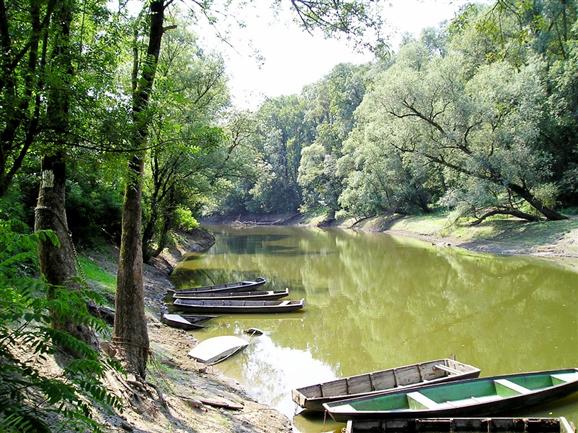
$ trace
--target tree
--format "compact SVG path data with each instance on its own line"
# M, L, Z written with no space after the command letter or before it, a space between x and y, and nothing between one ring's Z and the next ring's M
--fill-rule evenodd
M147 38L148 42L145 58L139 58L137 49L134 59L132 91L132 129L130 137L130 143L135 152L129 159L127 177L122 210L122 227L115 304L115 314L113 340L119 350L119 354L124 360L130 370L142 378L146 377L146 367L149 351L149 343L144 308L142 233L142 188L144 169L145 150L150 124L149 103L153 88L160 53L162 37L166 30L164 26L165 11L172 1L154 0L149 3Z
M544 90L537 70L531 65L517 71L503 61L480 67L470 80L460 56L448 56L444 58L433 59L416 67L400 61L384 74L375 90L364 103L364 114L374 125L371 133L399 152L418 155L457 175L464 175L496 190L495 205L489 212L513 215L535 221L535 216L519 208L521 201L549 220L565 218L547 205L537 193L537 188L547 180L547 155L537 147L541 116L541 102ZM378 122L386 126L379 127Z
M363 99L367 82L366 73L366 67L359 67L347 64L337 65L324 79L305 90L304 95L308 121L315 129L315 138L312 144L303 148L300 163L298 180L303 192L303 209L309 209L320 205L329 211L328 219L332 220L339 209L338 198L342 191L342 178L339 174L337 168L337 161L342 155L342 146L354 124L354 112Z
M213 170L225 163L218 158L223 157L220 151L224 144L224 134L221 128L212 126L216 121L215 117L221 113L228 102L228 96L222 59L204 54L196 45L193 35L185 30L176 29L165 38L163 52L159 60L159 83L155 88L154 114L152 119L148 171L145 186L145 221L143 234L144 256L145 261L159 254L166 246L170 232L177 223L177 213L198 206L201 196L210 194L211 185L207 178L220 176L219 170Z
M29 2L24 6L19 2L9 2L7 6L4 0L0 2L0 47L1 51L0 92L0 196L4 195L20 168L38 133L41 114L45 106L42 95L46 80L45 78L50 24L57 2L53 0L37 0Z

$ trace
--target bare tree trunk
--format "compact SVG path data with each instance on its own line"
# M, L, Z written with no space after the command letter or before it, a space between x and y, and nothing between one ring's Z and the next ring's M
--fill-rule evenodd
M70 28L74 0L64 0L59 2L55 12L54 29L55 40L51 57L52 67L60 78L49 86L47 110L47 122L52 134L53 146L42 158L42 178L35 213L35 230L53 230L59 241L59 245L55 245L49 240L41 241L39 245L39 255L41 272L49 283L55 286L65 286L71 289L78 289L78 283L74 280L77 274L75 250L68 227L65 207L66 181L65 153L69 124L69 100L72 71L70 52ZM90 344L97 345L96 337L90 328L69 322L55 315L53 325L57 328L65 330Z
M149 343L144 308L143 271L142 232L142 183L145 151L135 153L128 165L128 176L122 212L122 231L118 270L115 314L113 339L121 356L126 363L128 369L142 378L146 377L146 366L149 350ZM150 4L150 17L149 38L146 58L141 61L142 71L138 82L134 83L133 105L132 106L133 124L132 143L134 148L145 148L149 124L149 117L146 112L153 87L162 39L165 7L163 1L153 0ZM136 70L132 77L137 76ZM140 62L134 62L136 67Z

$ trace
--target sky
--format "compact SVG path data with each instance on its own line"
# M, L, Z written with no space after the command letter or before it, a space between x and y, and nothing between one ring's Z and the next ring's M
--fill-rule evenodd
M322 78L337 64L346 62L357 63L365 63L372 59L371 53L357 53L347 41L336 39L326 40L320 34L311 35L301 29L293 20L295 13L289 9L289 0L282 0L281 4L286 6L277 14L271 9L271 0L254 0L248 9L234 11L233 15L245 22L246 26L240 29L232 25L228 39L232 47L222 42L215 35L215 30L206 25L196 26L195 32L200 38L200 45L205 49L219 52L224 57L228 73L233 105L241 109L255 109L265 98L298 93L305 85L310 84ZM383 11L387 24L386 32L391 35L391 44L395 50L404 32L418 36L422 29L433 26L454 17L456 13L467 1L459 0L390 0ZM226 24L222 23L218 30L225 34Z

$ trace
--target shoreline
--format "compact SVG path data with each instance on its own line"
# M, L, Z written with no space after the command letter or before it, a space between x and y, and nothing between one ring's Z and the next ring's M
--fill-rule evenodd
M562 221L525 222L513 219L502 219L490 220L476 226L453 222L445 215L415 216L381 216L366 218L358 221L347 219L326 223L322 217L311 217L303 215L286 214L284 215L255 215L232 217L210 218L201 222L205 224L222 224L240 227L271 226L286 226L334 228L364 232L381 233L415 239L440 247L460 248L471 252L491 254L503 256L525 256L542 258L562 263L577 262L570 267L578 269L578 216L571 216L568 220Z
M143 391L135 390L127 395L124 380L117 378L108 378L108 383L116 392L124 397L125 409L121 414L112 415L99 414L100 421L108 432L123 432L130 431L142 433L187 432L193 431L219 433L235 433L241 431L248 433L286 433L291 431L291 420L274 408L258 402L250 396L238 382L212 367L199 363L188 357L187 352L199 342L192 332L168 327L160 322L160 310L166 290L174 287L169 278L173 266L186 252L203 250L213 245L206 238L199 241L198 236L181 234L177 245L165 250L153 264L144 266L144 285L145 307L151 354L145 386L150 389ZM84 252L83 256L111 275L116 272L116 249L110 245L103 250ZM98 286L98 281L92 280L92 284ZM128 383L134 382L129 374ZM106 350L107 342L101 345ZM233 408L240 405L243 409Z

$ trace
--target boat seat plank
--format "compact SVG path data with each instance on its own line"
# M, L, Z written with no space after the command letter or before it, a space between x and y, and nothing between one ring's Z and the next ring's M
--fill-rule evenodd
M436 364L435 367L437 369L447 372L451 374L458 374L463 373L460 371L447 366L440 364Z
M411 392L407 394L408 399L414 400L416 402L420 405L428 409L432 409L436 408L440 405L419 392ZM411 403L410 406L411 408Z
M574 373L569 373L555 374L551 375L552 378L557 380L561 382L561 383L565 383L572 382L578 380L578 372L572 372Z
M494 381L494 382L521 394L526 394L532 392L529 389L505 379L498 379Z

